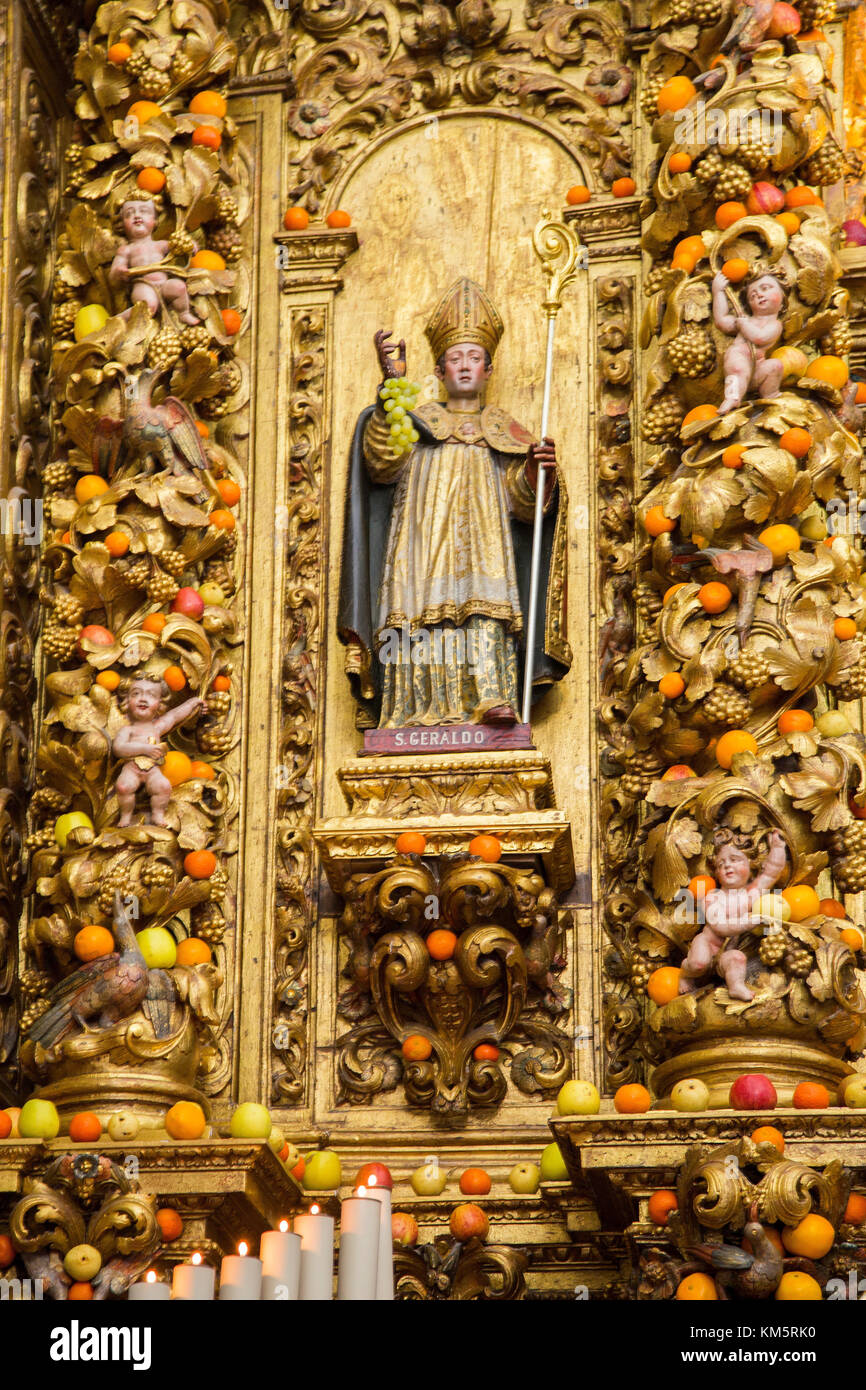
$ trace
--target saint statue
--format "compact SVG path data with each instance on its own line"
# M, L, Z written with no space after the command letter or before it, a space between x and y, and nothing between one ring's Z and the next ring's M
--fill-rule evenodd
M425 329L446 401L425 403L410 412L412 445L401 452L395 444L381 393L359 418L352 441L342 563L338 635L347 648L346 669L360 705L358 727L432 726L463 723L515 724L520 711L536 485L545 486L533 679L534 694L566 675L572 658L565 631L567 499L552 440L533 443L532 436L500 406L485 404L484 396L504 324L484 290L465 277L447 289ZM380 330L374 339L385 382L405 373L405 347Z

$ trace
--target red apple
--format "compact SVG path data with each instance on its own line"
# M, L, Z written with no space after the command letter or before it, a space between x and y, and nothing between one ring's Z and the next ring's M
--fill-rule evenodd
M777 1103L777 1092L768 1077L762 1074L747 1074L737 1078L730 1089L729 1100L731 1107L737 1110L773 1110Z
M195 620L201 617L205 606L203 601L198 592L192 587L186 586L180 588L171 605L171 611Z
M391 1189L393 1188L393 1181L389 1169L381 1163L371 1162L362 1166L356 1177L354 1185L355 1191L360 1186L368 1186L373 1185L377 1187ZM375 1178L375 1182L371 1184L371 1178Z
M81 643L86 641L95 647L109 647L114 645L115 637L108 629L103 626L95 624L89 624L81 628L78 635L78 648L79 654L84 655L84 650Z
M489 1231L489 1221L483 1210L476 1203L465 1203L456 1207L451 1214L450 1223L451 1234L459 1241L466 1242L475 1237L483 1241L487 1238Z
M780 39L786 36L797 34L801 28L801 19L797 10L783 0L779 0L773 7L769 26L767 30L767 37L774 39Z
M414 1217L404 1212L393 1212L392 1217L392 1239L394 1244L401 1247L412 1247L417 1243L419 1234L418 1224Z

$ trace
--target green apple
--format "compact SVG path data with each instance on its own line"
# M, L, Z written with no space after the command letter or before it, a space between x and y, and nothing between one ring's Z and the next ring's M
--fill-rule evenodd
M73 325L74 340L79 341L83 338L101 329L110 317L107 311L101 304L91 303L81 307L76 314Z
M147 966L156 969L171 969L176 963L177 948L174 936L164 927L151 927L137 933L135 939Z
M828 737L839 737L851 732L853 726L847 717L840 710L827 710L816 719L816 727L820 733Z
M268 1137L268 1145L274 1153L279 1154L286 1142L285 1136L282 1130L273 1126Z
M51 1101L33 1098L27 1101L21 1110L18 1120L18 1126L21 1137L32 1138L53 1139L58 1135L60 1128L60 1119L57 1109Z
M65 850L69 833L74 829L85 828L93 830L93 823L90 817L82 812L70 812L62 815L55 821L54 830L54 836L60 848Z
M115 1142L120 1142L133 1139L139 1134L140 1124L137 1116L130 1111L118 1111L109 1118L107 1129L110 1138Z
M342 1176L341 1164L338 1156L333 1150L325 1149L311 1152L306 1158L306 1164L302 1181L304 1188L311 1191L333 1191L340 1187Z
M671 1102L674 1109L681 1112L698 1112L706 1110L709 1100L709 1090L703 1082L696 1078L687 1078L677 1083L673 1088L671 1094Z
M508 1179L512 1191L516 1193L536 1193L539 1187L541 1176L540 1171L537 1165L528 1161L522 1161L515 1165L510 1172Z
M557 1143L553 1142L542 1151L540 1162L540 1170L541 1180L546 1182L557 1181L565 1181L568 1177L568 1171L560 1149Z
M846 1082L844 1089L844 1103L848 1108L866 1109L866 1075L858 1075L857 1077Z
M766 918L772 921L781 923L789 920L791 915L791 907L787 900L779 893L768 893L760 896L754 903L751 910L752 918Z
M422 1196L439 1196L444 1190L447 1183L447 1173L438 1164L436 1160L432 1159L412 1172L410 1179L410 1184L417 1195Z
M220 585L214 582L205 582L198 587L198 594L206 606L223 606L226 601L226 596L224 591Z
M98 1273L102 1266L102 1258L99 1251L92 1245L83 1243L70 1248L64 1257L63 1266L66 1273L75 1281L89 1281Z
M235 1138L258 1139L269 1139L273 1126L269 1110L262 1104L247 1102L237 1106L232 1114L230 1124L230 1135Z
M596 1114L600 1108L600 1094L593 1083L577 1079L566 1082L560 1089L557 1096L556 1110L559 1115L580 1114Z

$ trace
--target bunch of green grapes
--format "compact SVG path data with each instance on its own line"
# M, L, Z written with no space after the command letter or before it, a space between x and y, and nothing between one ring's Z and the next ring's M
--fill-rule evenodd
M379 392L389 423L389 445L396 454L405 453L420 437L413 424L410 413L414 407L421 388L404 377L388 379Z

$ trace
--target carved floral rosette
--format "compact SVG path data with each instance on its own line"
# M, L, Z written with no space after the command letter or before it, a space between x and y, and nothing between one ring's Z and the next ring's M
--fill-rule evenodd
M244 561L238 501L243 509L241 454L249 390L242 350L249 293L241 230L249 212L248 175L230 117L189 110L196 93L212 93L208 111L225 110L222 89L236 57L221 0L194 0L181 6L143 0L134 6L103 4L75 59L78 140L67 148L68 200L55 277L53 388L57 426L55 452L42 477L48 528L43 554L43 720L29 838L32 909L22 945L23 1061L61 1104L92 1073L104 1106L124 1090L123 1070L137 1069L152 1107L198 1090L215 1095L229 1082L231 1052L231 973L234 897L230 880L236 845ZM47 1049L27 1041L28 1031L75 974L74 936L84 925L111 925L114 893L122 895L138 929L166 926L179 941L191 935L209 944L211 960L170 968L167 1007L158 1026L145 1005L110 1027L72 1030ZM125 721L123 703L132 675L166 679L169 706L198 695L207 707L166 736L172 789L164 826L150 823L142 791L130 827L120 829L112 739ZM123 232L119 212L125 199L153 200L167 273L185 284L193 324L160 294L152 311L109 273ZM201 442L194 448L176 432L158 445L147 413L166 403ZM178 590L204 587L203 612L173 610ZM54 833L57 818L73 811L82 817L64 841ZM208 875L187 855L204 849L216 855L216 869Z

